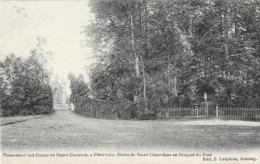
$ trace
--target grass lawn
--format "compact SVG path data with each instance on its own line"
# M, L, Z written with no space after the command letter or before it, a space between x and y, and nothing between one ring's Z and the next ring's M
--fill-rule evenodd
M181 119L171 120L150 120L146 121L130 120L109 120L89 118L84 117L67 110L63 111L56 111L53 115L26 120L27 121L1 126L2 150L10 150L15 149L26 150L57 149L78 149L89 150L102 149L131 150L154 149L158 150L163 149L170 149L196 150L201 149L214 150L218 151L223 150L227 151L232 150L256 149L260 147L260 122L242 121L206 120L185 120Z

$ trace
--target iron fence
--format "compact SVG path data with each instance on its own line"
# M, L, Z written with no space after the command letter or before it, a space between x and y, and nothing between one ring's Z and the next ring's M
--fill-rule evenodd
M157 111L157 118L170 118L187 117L207 117L208 115L208 109L205 107L199 107L201 108L195 107L180 107L176 108L162 108L158 110Z
M210 106L206 105L208 106L182 107L166 108L162 108L157 110L157 118L179 118L183 117L200 118L209 118L238 119L248 119L252 120L255 119L260 120L260 108L246 107L226 107L214 106Z
M223 118L228 118L245 119L260 119L260 108L246 107L220 107L216 110L218 110L218 116L216 117Z

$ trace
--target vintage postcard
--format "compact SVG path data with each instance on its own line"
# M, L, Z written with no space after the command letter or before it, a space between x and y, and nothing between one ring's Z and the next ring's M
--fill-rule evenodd
M83 163L100 164L195 164L260 164L260 0L254 0L83 0L79 1L65 0L48 1L44 0L34 1L23 1L1 0L0 5L0 85L1 147L0 152L1 164L79 164Z

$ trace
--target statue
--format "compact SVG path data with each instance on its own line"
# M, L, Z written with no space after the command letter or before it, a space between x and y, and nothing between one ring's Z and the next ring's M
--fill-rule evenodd
M204 92L204 99L206 103L207 101L207 94L208 93Z

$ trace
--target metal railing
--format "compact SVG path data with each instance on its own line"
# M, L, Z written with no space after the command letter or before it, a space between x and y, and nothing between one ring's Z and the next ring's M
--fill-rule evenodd
M228 118L245 119L259 119L260 117L260 108L246 107L219 107L218 112L218 117L221 118Z
M195 107L177 107L175 108L164 108L157 110L157 118L170 118L187 117L197 117L199 118L204 117L208 117L208 111L206 107L199 107L201 108Z
M204 118L209 118L238 119L259 119L260 121L260 108L246 107L225 107L215 106L211 107L207 106L196 106L194 107L182 107L166 108L162 108L157 110L157 118L179 118L183 117Z

